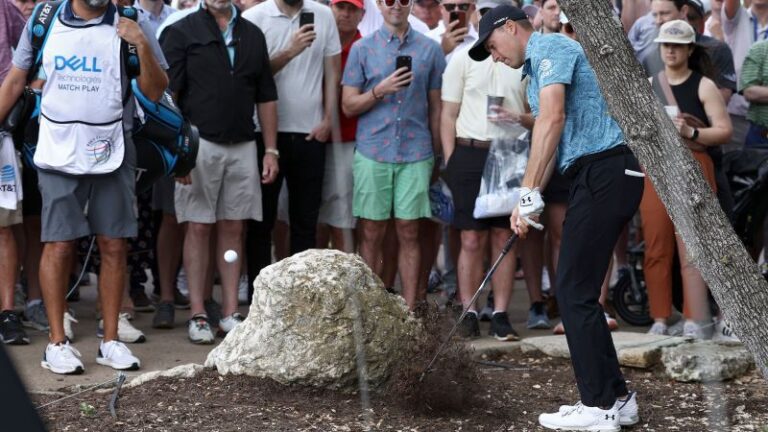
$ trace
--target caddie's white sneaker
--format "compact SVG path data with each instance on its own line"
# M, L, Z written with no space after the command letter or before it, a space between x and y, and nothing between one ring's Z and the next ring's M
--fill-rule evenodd
M117 370L138 370L140 367L140 362L138 358L132 355L131 351L121 342L112 340L107 342L101 341L96 361L100 364L111 367Z
M555 430L576 431L589 431L618 432L621 430L620 421L620 416L617 403L607 410L596 407L588 407L577 401L577 404L560 410L555 413L546 413L539 415L539 421L540 425L546 428Z
M615 404L617 407L620 417L620 426L630 426L639 422L639 411L636 392L629 392L627 398L624 400L617 399ZM558 412L562 413L574 407L574 405L561 405Z
M41 364L42 367L58 374L80 374L84 372L84 367L82 363L79 359L81 356L80 352L70 345L68 341L67 342L56 344L49 343L46 348Z

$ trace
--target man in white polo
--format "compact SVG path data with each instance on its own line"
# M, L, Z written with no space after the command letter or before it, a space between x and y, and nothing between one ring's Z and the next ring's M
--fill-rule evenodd
M263 186L263 222L250 222L248 233L248 262L249 276L252 280L261 269L271 263L271 233L276 217L279 192L285 178L288 190L290 234L290 254L316 247L316 228L322 196L322 189L325 167L326 143L331 137L332 121L337 112L341 63L341 44L335 20L330 8L312 0L269 0L246 11L242 16L264 31L272 71L280 98L278 102L278 128L279 174L275 183ZM311 15L313 24L301 25L303 16ZM262 147L262 142L257 136L257 141Z

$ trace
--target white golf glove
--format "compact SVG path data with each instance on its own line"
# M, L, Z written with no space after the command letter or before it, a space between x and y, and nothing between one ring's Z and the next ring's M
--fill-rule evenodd
M539 188L531 189L523 186L520 190L519 215L527 224L539 230L543 230L543 225L534 221L532 217L541 215L544 209L545 205L540 192Z

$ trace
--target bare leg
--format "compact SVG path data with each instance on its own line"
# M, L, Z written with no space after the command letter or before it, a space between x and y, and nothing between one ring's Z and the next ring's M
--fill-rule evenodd
M555 283L561 243L563 225L567 208L567 204L561 203L555 203L547 206L545 210L548 226L549 241L551 256L551 265L549 268L549 276L552 292L554 293L556 289Z
M531 304L543 301L542 290L542 271L544 263L544 248L545 234L543 231L531 230L526 239L520 242L521 260L524 273L524 278L529 295L529 300ZM554 290L550 292L554 295Z
M409 308L411 311L415 307L418 285L419 271L421 263L421 252L419 244L419 220L406 220L396 219L395 224L399 245L398 262L399 272L403 289L402 293Z
M316 231L316 247L320 249L325 249L329 247L331 234L330 232L331 228L329 225L325 224L318 223Z
M389 258L383 260L381 269L379 273L382 280L387 288L393 288L395 284L398 268L397 260L390 258L398 255L399 247L396 231L393 220L390 220L387 225L384 236L383 245L383 250L379 249L383 257Z
M360 218L359 222L361 242L360 243L360 254L362 258L374 272L381 277L381 272L383 267L382 262L382 248L388 221L376 221ZM385 287L387 287L385 280Z
M50 327L49 339L53 344L66 341L63 325L63 317L66 306L65 295L75 249L74 241L58 242L45 243L41 257L39 278L41 284L42 294Z
M332 247L338 250L348 253L353 253L355 249L355 245L353 233L351 229L345 229L333 227L330 227L330 236Z
M181 258L182 247L180 245L184 238L183 232L174 215L167 214L163 214L160 228L158 232L157 245L157 254L159 281L161 292L161 302L174 303L174 289L176 274Z
M419 219L420 236L422 240L419 242L421 255L421 262L419 271L417 292L416 301L426 301L427 287L429 275L436 260L441 240L441 236L440 225L428 219Z
M483 278L483 261L488 242L488 231L483 231L463 230L461 233L461 247L458 259L458 286L463 302L464 307L472 311L476 311L476 305L472 304L470 306L469 302L476 292Z
M507 312L514 286L514 275L516 267L515 252L514 248L500 263L492 279L494 296L494 312ZM490 236L492 252L491 259L495 261L502 251L507 241L513 232L507 229L492 228Z
M125 292L126 286L127 262L127 241L123 239L118 239L101 236L97 236L97 240L101 258L101 262L99 278L99 289L104 325L104 342L117 340L117 327L123 292Z
M40 216L30 216L24 218L24 226L27 245L24 260L24 264L27 281L27 301L41 299L42 295L40 285L39 271L43 244L40 242L41 234Z
M680 257L681 271L683 281L684 299L684 311L685 318L699 323L708 322L711 318L708 296L708 289L701 275L700 271L689 262L684 244L679 236L675 236Z
M217 240L216 259L222 285L222 313L225 318L237 312L238 302L237 296L240 276L241 264L242 260L238 259L231 263L225 261L223 255L228 250L234 250L239 256L242 252L243 226L243 221L239 220L221 220L217 222Z
M210 241L213 225L189 222L186 232L184 244L183 257L185 271L187 275L190 299L190 317L205 313L204 304L204 294L209 268L210 258Z
M15 286L19 265L17 244L12 227L0 227L0 261L3 265L3 269L0 273L0 301L3 311L14 309L14 296Z

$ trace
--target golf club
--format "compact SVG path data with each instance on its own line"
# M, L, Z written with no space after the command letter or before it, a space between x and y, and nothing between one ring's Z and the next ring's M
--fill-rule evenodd
M421 382L429 371L432 366L451 339L455 333L458 327L468 312L469 308L474 304L495 272L501 262L511 249L517 239L517 234L512 234L507 241L501 252L501 253L487 273L480 285L477 291L472 298L467 307L465 307L462 313L444 341L440 346L432 359L426 367L419 378L419 382Z

